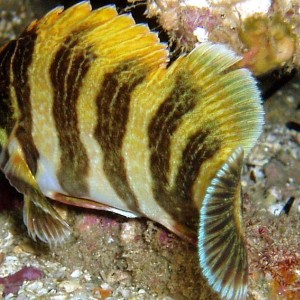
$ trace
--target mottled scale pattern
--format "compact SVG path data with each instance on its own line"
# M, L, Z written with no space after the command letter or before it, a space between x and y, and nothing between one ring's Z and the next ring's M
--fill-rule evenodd
M260 97L255 81L248 70L237 68L239 57L222 45L203 43L188 54L183 55L170 65L167 47L146 25L137 25L130 15L119 15L114 6L107 6L93 11L88 1L84 1L65 10L60 6L28 26L18 39L12 41L0 48L0 166L10 183L24 195L24 221L31 237L53 245L63 243L70 233L70 228L52 206L52 199L73 205L117 212L129 217L145 216L163 225L180 236L198 245L200 267L210 286L224 299L245 299L247 292L247 260L242 224L240 175L244 157L256 142L262 130L263 114Z

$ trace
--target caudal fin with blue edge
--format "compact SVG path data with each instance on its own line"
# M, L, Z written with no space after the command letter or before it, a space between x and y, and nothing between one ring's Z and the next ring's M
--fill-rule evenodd
M221 299L232 300L239 300L246 299L247 291L248 271L247 252L245 246L242 224L241 197L241 186L240 179L243 162L243 149L239 146L229 157L228 159L217 173L208 188L200 210L199 243L198 241L200 264L202 271L212 289L220 295Z

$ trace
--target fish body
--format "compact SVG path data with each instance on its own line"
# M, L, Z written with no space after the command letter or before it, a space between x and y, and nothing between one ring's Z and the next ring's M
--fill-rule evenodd
M234 67L240 58L224 46L204 43L188 54L182 56L169 66L168 50L145 25L137 25L130 15L119 15L112 5L92 11L89 2L82 2L66 10L60 6L29 26L18 39L11 41L0 49L0 164L2 170L12 185L24 195L24 221L31 237L55 245L64 241L69 233L69 227L51 205L51 199L78 206L114 211L129 217L145 216L161 224L189 241L198 241L200 266L211 287L225 299L244 299L247 291L247 261L241 217L241 197L240 176L243 160L258 139L263 123L263 114L259 94L255 82L247 70Z

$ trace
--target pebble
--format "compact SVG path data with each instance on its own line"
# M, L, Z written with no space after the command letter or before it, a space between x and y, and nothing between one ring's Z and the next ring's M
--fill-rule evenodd
M40 281L29 281L31 282L27 282L23 285L25 285L25 291L29 292L30 293L35 293L39 295L40 296L47 293L47 290L45 289L43 289L43 283Z
M136 235L135 226L132 222L127 222L123 224L122 224L120 237L121 243L127 244L133 242L135 238Z
M91 275L88 273L87 272L85 269L84 274L83 276L86 281L91 281Z
M276 216L279 216L284 206L282 203L278 203L274 204L270 206L269 205L268 211L272 214Z
M81 272L78 268L77 270L74 270L70 276L73 278L77 278L81 276L82 274L82 270Z
M65 300L69 299L69 297L68 299L69 295L57 295L55 296L51 296L50 295L49 300Z
M66 280L62 282L59 285L59 287L64 289L67 293L71 293L78 289L80 289L81 286L80 285L79 281L75 280Z
M23 252L25 253L36 254L36 252L34 248L32 247L32 243L27 241L22 243L21 243L15 247L13 251L16 253L23 253Z

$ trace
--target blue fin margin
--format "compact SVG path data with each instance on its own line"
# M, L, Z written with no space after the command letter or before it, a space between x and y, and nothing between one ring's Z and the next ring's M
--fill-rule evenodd
M248 270L247 252L245 246L242 224L241 195L241 189L240 176L243 163L243 149L239 146L229 157L227 161L218 172L208 188L200 210L200 224L199 229L198 244L200 264L202 271L212 289L220 295L221 299L232 300L239 300L246 299L247 292Z

